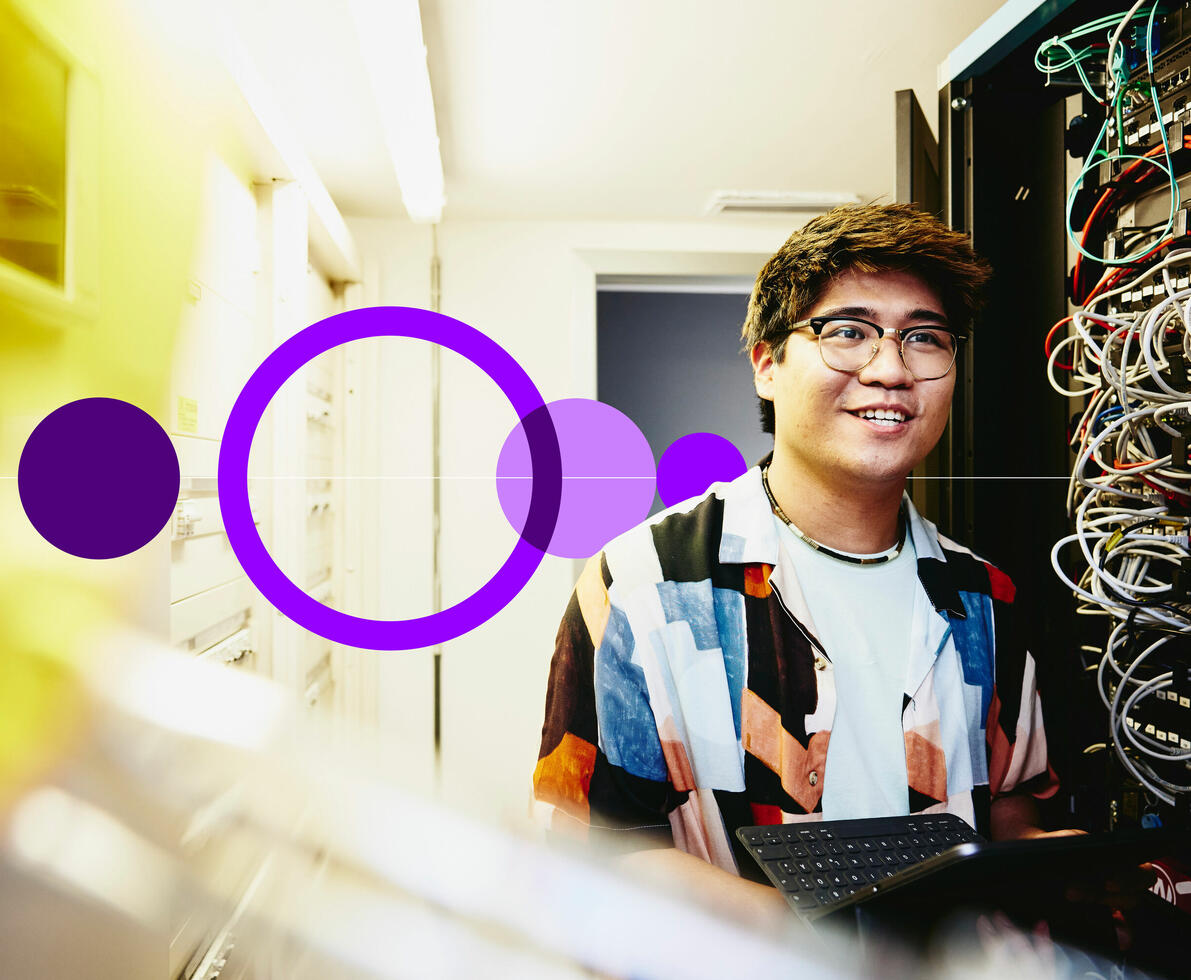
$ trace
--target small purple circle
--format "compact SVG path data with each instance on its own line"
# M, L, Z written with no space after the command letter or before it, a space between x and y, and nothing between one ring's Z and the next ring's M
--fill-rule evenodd
M746 472L748 467L743 456L733 443L715 433L691 433L674 441L663 453L658 463L658 491L664 505L668 507L687 499L701 495L715 482L732 480Z
M530 579L544 555L530 540L549 540L558 514L562 487L560 449L548 413L534 414L545 402L524 369L498 344L471 326L447 316L422 309L402 307L371 307L337 314L309 326L277 347L252 374L238 397L229 416L220 448L217 487L226 534L245 572L261 592L281 613L317 635L354 647L378 650L401 650L428 647L462 635L492 617L511 601ZM526 419L534 477L526 531L497 573L477 591L450 608L410 620L378 620L354 616L325 606L300 589L280 570L261 540L251 514L247 483L248 460L255 431L269 402L289 377L311 359L344 343L376 336L398 336L434 342L463 356L489 375L510 401L519 418Z
M647 439L633 421L612 406L592 399L575 398L553 401L514 427L502 446L497 468L497 495L507 519L517 531L541 549L557 557L586 558L598 552L609 540L639 523L648 515L655 489L655 463ZM561 504L556 524L545 537L525 527L532 487L530 442L526 439L525 423L540 416L551 419L561 448L563 483Z
M148 413L125 401L104 396L75 400L51 412L34 430L22 451L18 468L18 490L23 509L36 530L54 547L83 559L111 559L132 553L151 541L169 521L178 499L180 472L177 454L167 433Z

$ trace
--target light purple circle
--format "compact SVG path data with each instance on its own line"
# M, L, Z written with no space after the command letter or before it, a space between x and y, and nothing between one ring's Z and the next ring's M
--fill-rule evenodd
M530 539L549 539L562 491L560 448L544 406L542 397L525 371L499 344L464 322L419 308L371 307L334 315L307 327L277 347L254 372L233 404L220 447L217 484L220 507L228 540L250 580L283 615L319 636L354 647L378 650L400 650L427 647L464 634L496 614L525 586L544 556ZM328 607L305 593L282 572L264 545L253 520L247 489L248 462L254 433L273 396L295 371L317 356L344 343L376 336L397 336L426 340L453 350L486 372L504 393L529 430L534 476L527 530L499 570L482 587L453 606L420 618L405 620L378 620L354 616Z
M548 541L530 539L554 557L585 558L597 553L612 538L641 522L649 513L655 490L655 466L652 451L645 436L631 419L610 405L592 399L574 398L550 402L545 406L558 437L562 461L563 489L557 522ZM517 424L506 439L497 464L497 491L501 507L513 528L527 537L524 527L532 487L530 455L522 422Z
M689 434L676 440L663 452L657 466L657 482L659 495L666 507L703 494L713 483L732 480L746 472L748 467L744 457L732 442L714 433L701 432Z

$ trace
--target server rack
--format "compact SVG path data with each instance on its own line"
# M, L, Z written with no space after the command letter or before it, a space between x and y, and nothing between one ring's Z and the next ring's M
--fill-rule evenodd
M1037 656L1053 762L1065 785L1046 815L1055 825L1082 824L1092 829L1155 821L1191 827L1191 794L1174 791L1159 799L1127 771L1106 732L1109 717L1096 687L1097 654L1107 643L1106 620L1077 614L1073 591L1052 568L1051 546L1071 533L1067 484L1077 459L1068 439L1089 431L1088 398L1063 398L1050 387L1044 348L1049 331L1056 342L1073 328L1050 330L1078 309L1090 285L1117 267L1084 259L1080 284L1071 280L1077 250L1067 236L1068 205L1077 233L1102 195L1116 201L1089 223L1088 254L1120 259L1131 237L1148 242L1131 227L1162 223L1163 177L1148 163L1145 188L1130 188L1129 163L1157 141L1156 111L1146 105L1151 79L1173 146L1169 163L1191 203L1191 149L1181 150L1184 120L1191 123L1191 3L1145 3L1117 37L1113 63L1131 79L1106 106L1093 98L1075 70L1044 72L1035 65L1041 45L1101 18L1123 17L1130 5L1080 0L1056 0L1039 4L1007 4L940 68L937 147L911 92L898 93L898 198L919 204L970 235L976 249L996 270L988 301L960 367L951 424L940 448L914 482L916 495L945 531L1011 573L1030 626L1029 645ZM1191 616L1164 647L1162 666L1170 669L1174 696L1139 701L1125 722L1141 730L1148 724L1191 738L1191 711L1182 710L1176 694L1191 685ZM1170 527L1146 527L1173 556L1191 525L1191 497L1166 492ZM1162 598L1177 610L1191 609L1191 561L1154 559L1155 573L1174 580ZM1105 64L1111 27L1090 37L1084 63L1091 88L1114 86L1119 76ZM1163 379L1191 399L1182 343L1159 351ZM1170 452L1170 466L1187 470L1186 443L1150 424L1143 434L1156 454ZM1171 208L1170 242L1157 258L1190 245L1186 206ZM1158 765L1163 778L1191 784L1191 769L1178 760ZM1108 158L1086 166L1102 123ZM1143 304L1140 286L1135 304L1104 301L1115 312L1137 315ZM1078 578L1077 561L1065 554L1059 565ZM1086 359L1090 351L1078 341L1066 349Z

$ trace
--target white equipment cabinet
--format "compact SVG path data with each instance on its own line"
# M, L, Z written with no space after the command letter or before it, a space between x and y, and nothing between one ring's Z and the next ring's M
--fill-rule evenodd
M199 658L268 676L284 685L314 713L353 725L371 721L371 695L358 689L360 651L346 650L290 621L263 598L244 573L230 545L221 519L216 480L219 446L231 407L248 377L273 349L305 327L343 309L343 287L332 283L309 248L309 202L298 182L257 181L213 156L208 168L203 231L194 257L187 310L176 353L172 380L170 429L181 461L182 489L171 526L170 643ZM298 371L274 397L255 435L249 470L249 492L258 529L267 548L289 578L319 601L334 606L345 593L343 511L345 461L344 353L329 351ZM180 907L175 914L169 976L204 978L217 974L234 937L228 925L212 933L210 923ZM237 870L247 883L261 868L248 865Z

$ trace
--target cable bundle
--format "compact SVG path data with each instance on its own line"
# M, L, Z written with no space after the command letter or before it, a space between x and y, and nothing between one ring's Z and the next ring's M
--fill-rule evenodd
M1050 555L1055 571L1077 597L1077 614L1107 617L1113 622L1096 670L1098 692L1108 712L1110 741L1124 768L1154 797L1173 806L1179 794L1191 793L1191 734L1168 709L1189 682L1191 635L1191 393L1187 367L1191 351L1191 247L1183 247L1187 233L1166 126L1153 75L1155 3L1145 16L1140 0L1126 14L1098 21L1040 46L1035 64L1048 74L1075 67L1081 83L1105 109L1105 121L1067 200L1068 234L1077 254L1071 289L1081 308L1052 328L1046 342L1050 383L1062 395L1086 401L1069 439L1076 456L1066 501L1075 532L1057 541ZM1166 223L1123 231L1119 239L1123 257L1096 255L1087 246L1116 209L1165 182L1169 187L1170 209ZM1077 237L1070 220L1077 191L1093 168L1105 160L1132 161L1104 188ZM1159 144L1145 153L1126 151L1122 116L1147 95L1152 101ZM1146 31L1133 30L1132 61L1146 67L1132 78L1123 37L1127 24L1144 18ZM1084 64L1104 57L1105 94L1094 91ZM1101 278L1089 290L1081 280L1087 258L1105 268ZM1088 44L1077 50L1072 41L1111 31L1107 44ZM1113 140L1119 148L1114 156L1106 149ZM1064 326L1069 334L1055 342Z

